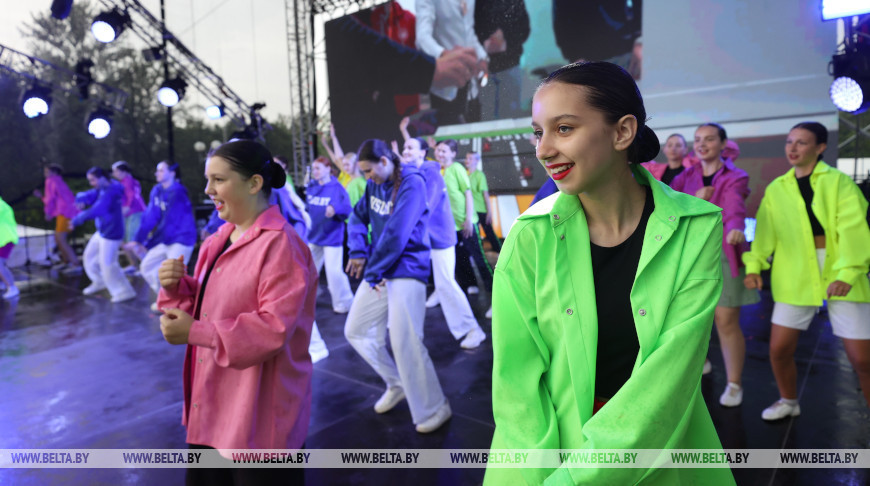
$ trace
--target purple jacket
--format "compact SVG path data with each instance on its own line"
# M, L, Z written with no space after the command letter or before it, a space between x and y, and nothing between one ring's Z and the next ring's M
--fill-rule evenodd
M744 231L746 214L745 201L750 192L748 185L749 177L747 173L734 165L731 159L724 159L723 168L714 176L712 184L714 191L709 201L723 209L722 215L724 224L723 239L723 253L727 256L733 279L738 276L738 268L742 266L741 255L749 249L747 244L731 245L727 244L725 239L730 231L734 229ZM671 186L675 190L680 191L694 196L698 190L703 187L703 168L701 163L686 169L673 180Z
M131 175L128 174L120 181L124 188L124 198L122 206L128 208L126 216L130 216L145 210L145 205L141 193L141 187L138 181Z

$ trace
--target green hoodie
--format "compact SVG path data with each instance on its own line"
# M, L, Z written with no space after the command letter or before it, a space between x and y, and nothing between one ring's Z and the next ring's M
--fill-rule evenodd
M865 220L868 204L857 185L845 174L820 160L810 176L810 184L814 192L812 210L825 232L825 260L823 272L820 276L811 226L793 169L771 182L767 187L758 211L755 238L749 252L744 253L743 258L747 274L755 274L772 267L766 260L771 254L775 254L771 277L773 301L800 306L821 306L828 286L837 279L853 286L846 296L831 299L858 302L870 302L870 285L866 276L870 265L870 231Z
M593 417L594 385L598 327L587 221L578 197L557 193L541 201L520 216L510 232L496 267L493 294L493 410L496 426L491 448L497 449L722 449L702 395L700 383L713 317L722 288L721 261L722 221L719 208L703 200L674 191L654 179L647 170L633 165L634 176L641 184L651 186L655 207L647 225L637 273L630 297L640 348L631 377ZM564 465L557 469L487 468L485 484L657 484L735 484L730 469L569 468Z

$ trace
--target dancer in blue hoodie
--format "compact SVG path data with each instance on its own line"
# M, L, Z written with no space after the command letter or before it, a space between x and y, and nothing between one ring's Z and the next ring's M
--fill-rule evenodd
M418 167L426 180L428 204L430 215L428 229L431 247L432 270L435 287L450 333L458 340L465 336L460 345L464 349L477 348L486 336L473 314L468 299L455 279L455 247L457 239L452 212L446 186L442 177L440 164L433 160L424 160L430 145L422 138L409 138L405 140L402 156L404 162Z
M406 397L417 433L429 433L441 427L451 416L450 406L442 390L432 362L423 341L423 326L425 315L426 283L429 274L430 246L427 228L429 213L427 206L425 179L416 168L402 163L383 140L367 140L361 145L358 155L359 168L368 180L364 195L354 208L350 218L349 235L350 259L346 270L351 276L364 278L355 295L345 326L345 336L354 348L387 384L387 389L374 406L376 413L386 413ZM393 357L387 352L385 337L388 328ZM367 225L371 225L371 245L367 244Z
M348 313L353 297L348 279L342 268L345 221L352 210L347 191L331 174L329 161L323 157L318 157L311 165L311 180L306 189L307 209L312 221L311 230L308 236L308 245L312 253L318 274L325 265L328 288L331 295L333 310L337 313Z
M132 242L124 247L141 254L147 249L140 266L140 272L156 295L159 291L158 269L165 259L177 259L183 255L185 266L189 263L190 258L197 240L196 227L191 203L186 188L179 182L179 168L177 164L162 160L156 167L155 176L157 183L152 190L139 228ZM156 301L151 307L152 311L157 312Z
M87 179L94 189L76 194L75 203L82 210L70 223L70 230L90 219L95 219L97 231L88 241L83 254L85 272L92 283L83 290L83 295L92 295L108 287L112 302L120 302L133 299L136 293L122 272L118 260L118 253L124 234L125 227L121 208L124 195L124 188L120 183L110 180L107 172L98 167L93 167L87 171Z

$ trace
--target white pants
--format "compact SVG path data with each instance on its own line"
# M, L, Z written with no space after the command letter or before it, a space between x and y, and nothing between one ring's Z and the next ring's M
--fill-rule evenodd
M455 267L455 246L443 249L431 249L431 258L435 288L448 328L455 339L460 339L472 330L479 327L466 296L457 282L454 275Z
M92 283L98 286L107 288L113 298L136 293L122 271L118 259L118 250L123 240L110 240L102 237L99 233L95 233L89 240L83 253L84 267L85 272Z
M143 258L140 265L140 272L145 280L155 293L158 293L160 286L158 276L159 268L164 260L169 259L176 259L180 256L183 256L185 265L189 263L194 247L176 243L167 245L165 244L159 244L150 249Z
M309 248L312 253L318 276L325 263L328 288L331 296L333 309L341 308L348 309L351 305L353 297L348 278L343 269L343 251L341 246L322 246L310 243Z
M404 389L414 423L417 424L431 417L446 401L433 365L423 341L426 289L425 285L416 279L387 279L386 288L376 292L365 280L361 283L354 298L345 326L345 336L353 347L380 376L390 388L398 386ZM395 362L387 351L385 337L388 328Z

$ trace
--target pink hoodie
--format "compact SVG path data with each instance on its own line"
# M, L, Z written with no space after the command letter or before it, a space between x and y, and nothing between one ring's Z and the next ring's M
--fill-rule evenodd
M53 218L62 215L70 219L74 218L79 212L74 204L75 198L73 194L61 176L56 174L51 174L45 181L44 193L42 199L46 216Z

